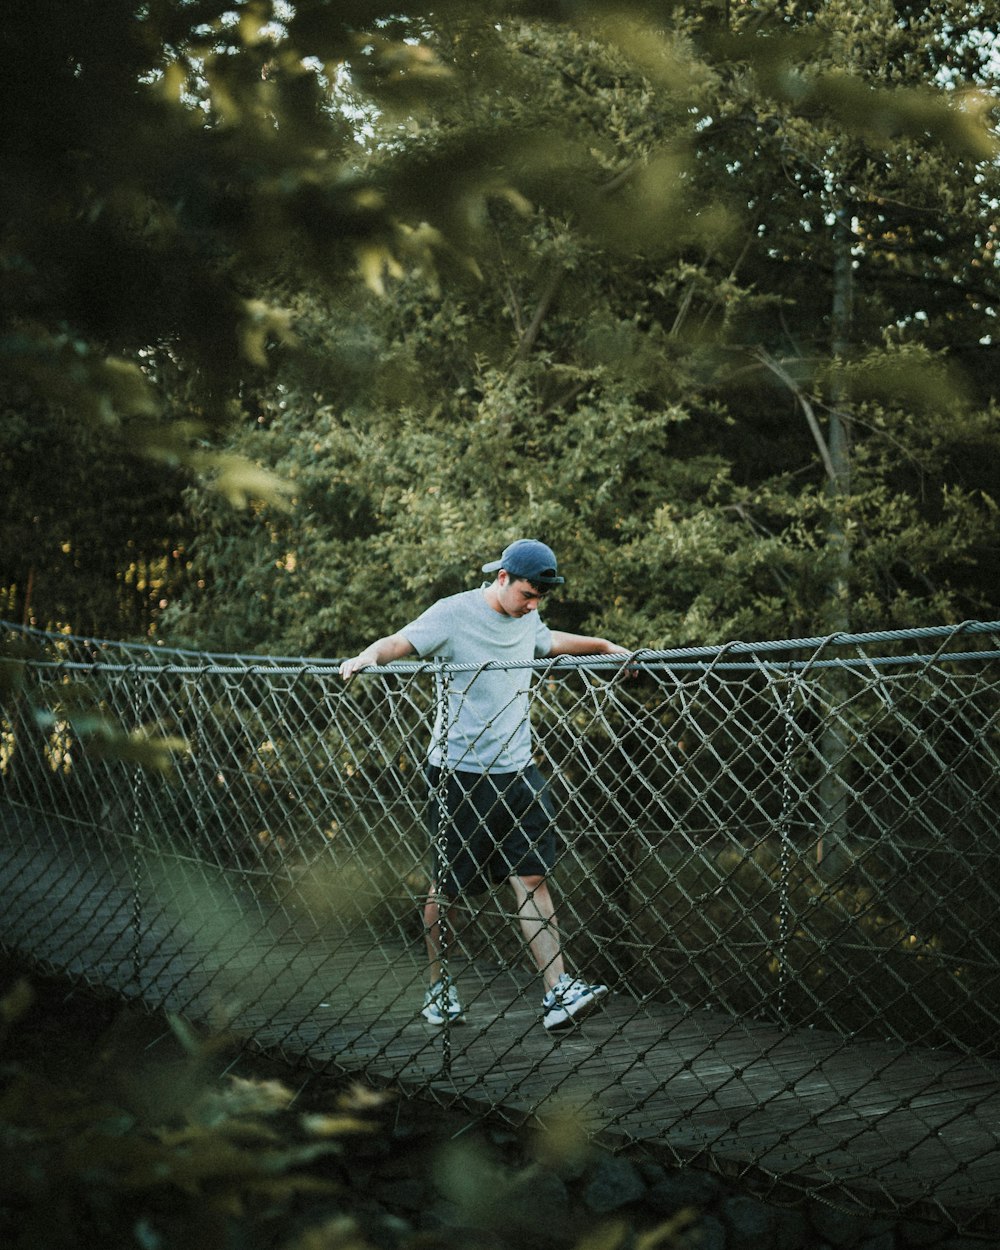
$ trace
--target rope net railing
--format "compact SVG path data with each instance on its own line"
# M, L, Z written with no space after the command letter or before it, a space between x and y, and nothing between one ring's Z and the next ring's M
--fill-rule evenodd
M833 1195L858 1189L873 1207L931 1204L974 1225L983 1202L983 1170L998 1171L997 1134L946 1133L956 1114L933 1115L941 1072L961 1075L963 1115L996 1105L1000 1067L1000 955L994 929L1000 906L1000 622L639 654L628 660L563 659L526 665L538 763L549 780L563 848L553 881L560 933L570 967L611 987L606 1010L566 1040L540 1029L541 983L520 935L507 891L449 900L448 973L461 988L469 1025L435 1030L419 1018L426 977L421 910L430 882L425 756L437 705L462 667L408 661L362 672L345 686L333 661L208 654L55 635L8 626L0 682L0 805L5 851L0 944L75 978L241 1034L254 1044L521 1119L568 1099L599 1130L627 1143L663 1140L675 1157ZM883 1082L905 1063L905 1125L881 1106ZM830 1146L821 1130L869 1099L872 1106ZM821 1084L831 1095L818 1111L805 1096ZM878 1170L865 1151L881 1124ZM801 1037L809 1039L797 1066L785 1056Z

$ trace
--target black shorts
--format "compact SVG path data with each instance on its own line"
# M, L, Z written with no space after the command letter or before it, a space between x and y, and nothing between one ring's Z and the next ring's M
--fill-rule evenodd
M554 827L554 813L543 776L537 767L529 765L524 771L511 773L480 773L449 771L442 786L441 770L434 765L427 768L429 792L429 824L434 854L434 879L437 889L447 896L482 893L512 876L547 876L555 863L559 843Z

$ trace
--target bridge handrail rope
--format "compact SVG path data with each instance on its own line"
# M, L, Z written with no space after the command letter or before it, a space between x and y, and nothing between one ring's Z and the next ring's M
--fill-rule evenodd
M560 930L572 965L612 986L606 1010L568 1044L555 1045L539 1027L539 986L505 893L443 900L444 976L460 981L469 1025L435 1032L419 1018L427 971L421 915L431 876L424 761L437 710L449 716L469 673L499 667L409 660L363 670L346 686L332 658L224 654L51 633L0 621L0 830L7 862L0 878L0 945L76 979L246 1035L249 1044L510 1117L543 1117L550 1098L578 1096L619 1144L659 1140L673 1157L753 1175L765 1189L847 1195L871 1210L932 1210L973 1231L1000 1206L1000 1152L987 1126L1000 1114L1000 951L991 933L1000 901L1000 621L969 621L923 628L638 651L624 658L566 657L525 663L538 761L550 779L564 849L553 878ZM894 1111L873 1117L867 1104L881 1100ZM719 1055L745 1050L727 1071ZM165 761L162 743L186 744Z
M873 668L936 662L956 662L1000 658L999 651L936 652L872 658L841 657L827 660L708 662L700 660L679 663L664 656L641 653L619 659L599 657L560 657L559 661L543 660L512 662L501 666L513 669L528 669L557 675L573 670L614 673L633 668L648 670L743 672L764 669L777 673L829 669ZM239 676L275 672L326 675L337 672L341 661L315 661L304 658L275 665L266 658L258 657L258 663L239 666L215 664L192 667L167 664L99 664L67 660L36 661L35 667L71 672L89 672L99 667L102 672L114 673L134 672L143 675L200 672L207 676ZM403 660L361 670L354 676L427 674L433 672L441 662ZM486 665L446 663L447 671L454 673L490 667Z
M953 624L850 633L845 632L777 640L751 641L730 641L722 644L659 649L639 648L632 657L640 662L708 660L735 655L811 650L833 646L869 646L876 643L897 643L963 636L1000 635L1000 621L967 620ZM54 634L40 629L0 619L0 634L33 639L42 645L62 644L91 649L94 663L107 663L100 653L117 650L127 654L145 654L158 660L149 666L159 671L165 664L159 657L172 657L201 666L236 671L265 667L337 668L344 657L332 659L196 650L157 643L116 641L69 633ZM544 668L553 665L560 668L585 666L620 667L623 661L599 657L562 657L524 662L527 667ZM410 671L415 665L411 660L382 666L385 671ZM451 666L454 672L477 667L456 665ZM417 662L418 667L433 667L434 661Z

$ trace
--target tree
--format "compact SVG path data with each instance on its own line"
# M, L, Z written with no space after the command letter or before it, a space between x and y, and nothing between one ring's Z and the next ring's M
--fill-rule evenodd
M992 610L974 563L984 535L996 532L994 387L982 369L965 381L969 362L992 332L996 274L988 207L996 182L993 141L975 99L931 89L952 10L933 13L939 42L928 44L928 22L877 4L864 13L833 3L794 20L777 4L737 13L729 34L683 18L668 30L615 14L605 22L485 24L449 16L427 38L454 85L419 122L383 116L365 170L407 205L414 227L460 240L482 277L456 266L436 288L414 275L395 280L390 301L327 311L317 300L306 317L309 341L338 343L345 317L367 321L371 390L310 386L307 369L265 398L267 436L247 425L236 440L294 478L311 507L285 518L270 514L266 546L244 529L246 569L258 553L261 614L250 633L221 593L193 597L165 622L282 648L346 652L438 593L466 585L478 562L519 532L551 539L574 575L550 612L559 622L647 646L817 632L842 625L845 594L861 628L920 623ZM437 212L429 194L434 171L465 168L469 152L489 152L497 194L460 218ZM201 544L202 570L227 584L234 528L221 541ZM949 53L949 73L982 87L990 70L972 47ZM830 455L831 412L853 431L849 484ZM341 504L315 509L327 482ZM878 56L861 36L875 27ZM976 288L951 277L976 273ZM846 299L845 273L859 293Z
M143 561L176 548L186 535L171 517L178 499L175 469L208 474L231 500L280 499L280 485L252 464L219 457L210 442L241 409L242 394L267 372L270 352L291 338L286 314L275 300L304 274L333 293L360 267L372 274L384 265L430 258L434 242L409 233L385 191L360 172L353 127L335 101L345 65L371 98L401 103L434 89L440 66L388 31L372 34L385 12L379 3L223 3L219 0L82 0L11 0L0 35L7 68L0 89L5 124L3 193L0 202L0 337L6 366L0 403L18 419L2 439L3 468L19 489L6 492L5 523L31 545L1 547L0 581L10 611L46 622L113 621L66 578L54 553L71 542L83 586L122 582L136 558L124 536L103 545L121 552L109 571L97 536L72 532L99 500L121 497L127 514L157 499L156 536L143 541ZM120 457L140 456L166 468L122 473ZM452 187L442 177L439 198L447 201ZM465 189L477 174L466 161Z
M196 492L193 514L209 525L198 541L193 583L163 624L262 646L345 647L396 604L465 582L468 558L523 530L549 533L574 568L573 589L557 610L571 623L653 645L827 627L832 575L847 550L854 615L872 626L980 611L975 564L964 581L954 571L994 543L992 373L971 364L993 330L995 147L979 95L993 71L975 22L955 23L963 8L824 5L800 12L775 3L689 16L612 5L444 4L399 15L376 4L279 6L162 0L141 9L46 0L46 16L18 0L5 27L7 115L27 123L9 130L3 240L8 409L45 412L30 455L55 460L42 434L74 422L122 431L132 450L211 477L227 497L256 510L228 516ZM859 290L843 352L830 339L836 246L831 221L850 231L851 267ZM851 489L830 496L822 453L828 411L843 409L850 398ZM185 545L170 516L175 482L164 473L162 553ZM275 469L307 490L308 509L282 513ZM234 618L227 590L237 580L260 613ZM358 298L356 272L385 300ZM0 581L25 579L14 560Z
M37 621L36 608L45 614L41 622L52 625L70 623L78 633L143 633L168 586L179 585L181 550L189 529L179 513L183 479L177 470L137 454L131 440L137 424L133 419L106 426L70 421L55 406L23 400L19 407L12 402L4 411L0 434L0 471L6 486L0 503L0 565L5 598L4 614L26 624Z

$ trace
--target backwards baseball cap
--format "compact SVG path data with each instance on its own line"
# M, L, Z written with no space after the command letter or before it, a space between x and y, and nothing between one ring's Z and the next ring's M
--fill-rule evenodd
M495 572L504 568L512 577L526 580L537 586L551 586L563 584L565 579L557 574L557 559L552 549L542 542L531 539L520 539L507 546L500 559L483 565L482 572Z

